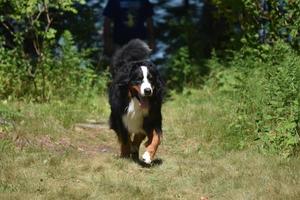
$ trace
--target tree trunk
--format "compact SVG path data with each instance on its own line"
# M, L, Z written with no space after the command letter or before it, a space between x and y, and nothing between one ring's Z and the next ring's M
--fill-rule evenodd
M187 11L189 8L190 3L189 0L183 0L184 2L183 1L184 7Z

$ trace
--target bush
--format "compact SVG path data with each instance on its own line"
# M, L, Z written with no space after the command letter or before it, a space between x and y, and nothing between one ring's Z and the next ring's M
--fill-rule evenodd
M236 120L231 124L232 134L242 133L245 139L257 140L263 152L269 152L288 156L296 154L300 144L299 135L299 115L300 111L299 102L299 90L300 83L299 79L300 63L300 57L292 49L282 42L278 42L275 46L263 45L257 49L245 48L240 52L236 52L234 59L227 63L232 68L223 68L213 69L214 73L209 83L215 86L234 97L235 107L237 115Z
M7 98L8 98L13 94L16 96L24 96L27 91L23 88L24 86L28 87L29 86L25 83L31 78L28 74L28 70L30 70L31 66L28 60L22 59L22 55L18 49L14 49L10 50L6 49L1 46L0 47L0 95L2 99Z
M300 58L288 48L285 45L279 44L275 48L270 50L270 54L272 59L268 61L267 69L265 69L265 76L263 84L263 88L265 92L265 96L262 102L261 110L257 112L257 130L265 148L272 152L279 153L287 156L295 153L300 143L299 136L299 112L300 114L299 105L299 86L300 82L296 75L300 69ZM285 56L281 55L285 54Z
M58 47L54 48L55 52L51 51L52 47L46 47L43 56L37 60L31 61L27 58L17 49L8 50L0 46L0 95L2 99L9 98L28 98L37 101L48 101L52 99L75 99L80 96L95 92L102 93L106 85L106 77L105 73L101 78L93 71L91 63L87 57L87 51L79 52L73 42L72 36L69 31L65 31L59 40L60 45Z
M203 80L201 77L203 76L202 71L198 64L196 64L190 55L189 51L187 47L182 47L178 49L178 50L170 59L167 65L167 67L166 71L168 88L177 90L178 91L182 91L184 87L188 87L199 86L202 82L203 84Z
M53 99L66 99L73 100L80 96L103 91L106 85L106 76L103 72L103 77L99 77L95 72L88 56L92 51L88 49L79 51L74 43L71 33L67 30L61 30L58 32L53 26L57 17L63 13L76 13L77 11L74 7L74 3L81 3L84 1L78 0L48 1L33 0L21 3L15 0L10 1L0 1L0 8L0 25L0 98L5 99L9 98L28 99L41 102Z

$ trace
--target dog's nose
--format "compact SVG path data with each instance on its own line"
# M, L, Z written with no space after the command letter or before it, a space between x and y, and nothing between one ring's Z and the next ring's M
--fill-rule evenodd
M144 91L145 96L150 96L152 92L153 91L149 88L145 88Z

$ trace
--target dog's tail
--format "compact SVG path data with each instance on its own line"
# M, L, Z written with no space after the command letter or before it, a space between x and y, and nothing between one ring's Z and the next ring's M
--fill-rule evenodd
M116 52L113 58L112 65L114 73L115 72L119 70L125 63L137 61L144 60L148 59L151 52L151 50L147 44L141 40L139 39L133 39L135 40L131 40L131 41Z

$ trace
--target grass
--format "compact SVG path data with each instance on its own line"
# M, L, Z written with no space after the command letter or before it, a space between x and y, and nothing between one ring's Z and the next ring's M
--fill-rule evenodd
M157 156L162 159L162 164L148 168L144 168L129 160L125 160L118 157L118 146L115 135L109 129L74 129L74 124L90 119L106 121L108 114L108 106L105 97L95 98L72 104L66 104L59 102L48 104L31 104L3 102L0 106L1 117L6 119L7 123L1 124L0 141L0 199L140 199L200 199L204 197L211 199L300 199L300 162L298 158L283 159L279 157L261 154L251 140L246 136L236 133L231 133L229 128L235 116L234 101L210 90L190 90L181 95L174 94L164 105L163 109L164 121L164 137Z

